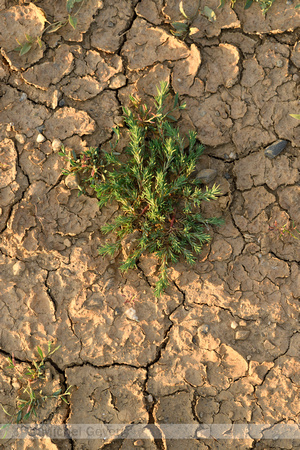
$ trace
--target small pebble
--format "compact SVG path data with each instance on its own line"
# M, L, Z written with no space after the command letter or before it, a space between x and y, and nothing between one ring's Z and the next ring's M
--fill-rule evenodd
M70 247L71 245L71 241L69 239L65 239L63 242L66 247Z
M249 361L250 359L251 361L252 356L251 355L247 355L246 359Z
M154 400L152 395L150 393L147 397L147 401L150 403L152 403Z
M24 144L26 140L26 139L25 135L21 134L17 134L16 133L15 138L20 144Z
M204 169L200 171L199 171L195 178L199 179L202 183L207 184L208 184L216 178L217 174L217 170L213 169Z
M199 331L203 334L206 334L204 335L208 334L210 327L208 324L204 324L199 327Z
M239 326L244 326L242 327L247 326L247 322L244 320L240 320L239 322Z
M61 107L65 106L65 101L66 100L62 99L58 102L58 106Z
M55 151L59 151L61 149L62 143L59 139L54 139L52 142L52 149Z
M39 133L42 133L45 128L45 125L41 125L36 128L38 132L39 130Z
M271 145L266 148L264 154L270 159L272 159L279 155L285 148L287 144L287 141L285 140L278 140Z
M238 326L238 324L234 321L231 322L231 327L232 329L236 329Z
M137 315L136 316L136 311L135 309L131 307L132 308L130 308L125 311L125 315L130 319L138 322L139 321Z
M27 94L26 93L22 93L19 100L21 102L25 101L27 98Z
M121 88L121 87L126 85L126 78L124 74L119 74L115 76L110 80L109 87L112 89L117 89Z
M238 330L235 334L235 339L238 340L245 340L249 337L250 333L250 331L246 330Z
M15 390L19 390L21 387L20 383L18 381L14 381L13 380L12 385Z
M47 139L40 133L39 133L36 139L37 144L38 143L41 143L45 141Z
M142 446L144 444L143 440L139 439L140 440L136 440L133 445L136 446Z
M114 23L110 21L109 21L107 25L109 26L107 27L114 27L115 25L115 23Z

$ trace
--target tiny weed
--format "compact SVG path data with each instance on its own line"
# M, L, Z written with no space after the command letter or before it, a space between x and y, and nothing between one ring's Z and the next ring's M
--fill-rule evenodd
M297 240L300 240L300 232L295 225L294 221L291 222L293 223L288 222L282 226L279 225L275 219L273 226L269 226L269 231L273 231L277 233L278 233L279 237L282 238L286 235L290 235L292 237Z
M200 6L200 0L198 0L198 4L195 12L192 16L188 16L185 11L181 0L179 4L179 8L181 13L185 19L184 21L176 22L171 23L172 27L175 29L170 31L173 35L184 39L188 36L193 34L198 31L198 29L190 26L197 16L199 12L206 17L213 23L216 19L216 15L214 11L206 5L201 12L199 8Z
M165 101L169 94L168 83L161 83L156 97L154 110L141 103L140 99L131 96L132 109L123 108L125 122L130 138L130 142L126 149L127 161L122 163L116 156L113 145L110 152L104 152L103 165L99 168L90 161L86 167L87 153L78 158L74 155L68 158L72 167L67 173L93 169L87 180L95 191L101 208L113 200L119 204L119 211L111 223L104 225L101 229L104 234L113 233L117 239L102 246L99 251L101 255L113 255L121 250L125 238L137 232L136 246L131 251L121 266L122 272L134 268L141 255L147 253L154 254L158 260L158 281L156 285L155 293L158 298L168 285L167 269L169 263L176 263L181 254L190 265L195 262L195 254L199 254L204 244L211 240L207 230L209 225L219 225L222 221L218 218L204 218L199 210L202 201L215 200L220 193L218 186L202 189L201 181L193 176L199 158L203 151L203 146L197 143L197 132L191 131L188 135L188 146L184 146L184 141L179 132L170 122L176 120L172 114L176 109L183 109L185 105L179 106L178 95L175 95L173 108L169 110L165 108ZM118 137L120 131L115 130Z
M16 40L19 45L14 50L19 52L20 56L24 55L29 52L34 44L37 43L42 49L42 38L43 34L48 33L53 33L65 26L69 23L74 30L76 28L78 20L76 16L77 16L85 0L67 0L66 4L66 8L68 13L68 17L64 20L51 23L47 21L49 24L43 31L41 36L34 38L27 34L25 34L25 41L21 43L17 38ZM73 14L73 9L76 3L81 3L78 9Z
M63 401L68 404L67 397L71 395L70 390L72 386L68 387L64 393L61 388L47 396L43 392L43 388L47 381L45 375L45 361L61 347L59 346L53 349L51 342L49 342L47 352L45 355L40 347L37 347L37 351L39 359L26 367L22 367L22 365L17 363L13 355L12 358L6 358L9 364L7 368L13 371L15 377L20 387L18 390L17 405L17 411L13 414L8 413L5 408L1 405L4 412L11 417L11 423L19 423L30 418L33 415L37 416L36 409L46 401L47 399L52 398Z
M92 186L97 182L104 178L105 170L105 164L101 157L99 147L96 148L92 147L85 151L78 157L74 151L74 150L67 152L64 146L62 145L59 155L65 157L69 163L69 169L63 170L62 175L68 175L72 174L74 175L78 174L81 178L83 185L79 185L79 196L86 192L84 185L89 184Z

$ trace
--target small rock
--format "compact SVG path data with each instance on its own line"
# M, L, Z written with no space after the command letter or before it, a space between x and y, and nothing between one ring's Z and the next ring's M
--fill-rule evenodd
M20 383L18 381L14 381L13 380L12 385L15 390L19 390L21 387Z
M247 355L246 359L249 361L251 360L252 356L251 355Z
M250 331L246 330L238 330L235 334L235 339L238 340L245 340L249 337L250 333Z
M45 125L40 125L42 126L39 126L36 128L38 132L39 130L39 133L42 133L45 128Z
M63 242L66 247L70 247L71 245L71 241L69 239L65 239Z
M266 350L268 351L272 351L275 347L270 341L266 340L265 340L263 344Z
M13 123L9 123L6 128L6 132L7 131L9 132L13 130L14 123L13 125Z
M232 329L236 329L238 326L238 324L234 321L231 322L231 327Z
M154 400L152 395L150 393L147 397L147 401L150 403L152 403Z
M79 184L78 179L78 174L75 174L75 177L73 174L69 174L65 179L65 184L68 188L72 190L73 189L78 189Z
M126 317L137 322L139 321L137 315L136 316L136 311L135 309L131 307L132 308L130 308L125 311L125 315L128 316Z
M116 307L114 311L115 316L116 315L120 315L122 312L122 310L120 308Z
M126 78L124 74L120 74L116 75L111 79L109 83L109 87L112 89L118 89L126 85Z
M52 142L52 149L55 151L59 151L61 149L62 143L59 139L54 139Z
M279 140L277 141L266 148L264 153L269 159L273 159L283 151L287 144L287 141L285 140Z
M243 326L241 327L247 326L247 322L244 320L240 320L239 322L239 326Z
M136 446L142 446L144 444L143 440L139 439L140 440L136 440L134 443L134 446L138 447Z
M50 369L49 368L45 370L45 375L44 373L46 381L49 381L47 382L51 381L52 378Z
M26 93L22 93L19 100L21 102L25 101L27 98L27 94Z
M66 103L64 99L62 99L58 102L58 106L61 107L65 106L65 102Z
M213 169L206 169L202 170L197 174L196 179L199 179L202 183L207 184L208 184L216 178L217 174L217 170Z
M39 133L36 139L37 144L38 143L41 143L45 141L46 140L45 136L44 136L40 133Z
M199 327L199 331L203 334L206 334L204 335L208 334L210 327L209 325L205 324L204 324Z
M26 140L26 136L22 134L17 134L16 133L15 138L20 144L24 144Z

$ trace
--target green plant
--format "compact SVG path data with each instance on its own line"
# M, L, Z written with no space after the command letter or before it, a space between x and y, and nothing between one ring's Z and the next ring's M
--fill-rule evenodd
M198 4L196 8L195 12L192 16L188 16L185 11L183 6L183 2L181 0L179 4L179 9L181 13L185 19L184 21L176 22L171 23L172 27L175 29L170 31L173 35L184 39L188 36L198 31L198 29L190 26L197 16L199 12L207 18L213 23L216 19L216 15L214 11L206 5L201 12L200 8L199 10L200 4L200 0L198 0Z
M71 395L70 390L72 386L68 387L63 393L61 388L49 395L43 394L43 389L46 382L45 373L45 361L61 347L59 346L53 349L51 342L49 342L47 352L45 355L40 347L37 347L37 351L39 358L37 361L32 361L31 365L25 366L17 363L13 355L12 358L8 358L7 360L9 364L7 368L14 371L13 373L20 386L18 390L17 405L17 412L13 414L9 414L2 404L2 408L5 413L11 417L11 423L15 422L20 423L21 421L29 419L33 413L36 417L36 409L49 398L54 398L58 400L61 400L68 404L67 397ZM7 424L8 427L11 424Z
M293 223L288 222L286 223L282 226L279 225L275 219L273 226L269 226L269 231L274 231L278 233L280 238L284 238L284 235L289 235L295 239L300 241L300 232L295 225L294 221L291 222Z
M300 114L290 114L290 116L298 120L300 120Z
M71 174L76 175L77 173L80 177L80 181L84 184L78 184L79 192L79 196L84 193L86 193L85 186L87 183L93 186L96 181L97 183L102 179L104 179L105 169L105 164L102 158L99 147L96 148L92 147L77 156L74 150L67 152L63 144L58 155L65 157L69 163L69 169L62 170L62 174L67 176Z
M66 7L68 14L68 18L62 21L57 21L51 24L48 20L49 25L45 28L40 36L34 38L27 34L25 34L25 40L22 44L17 38L18 47L15 48L15 51L18 51L20 56L24 55L29 52L34 44L37 43L42 49L42 38L43 34L48 33L52 33L65 26L69 23L75 30L77 23L77 16L83 4L84 0L66 0ZM81 3L80 7L73 14L73 9L76 3Z
M201 182L193 176L197 162L203 151L203 146L197 143L197 132L191 131L188 135L188 146L186 147L178 129L169 122L175 120L172 114L176 108L183 109L185 105L179 106L177 93L175 96L173 109L167 110L164 105L169 93L168 83L162 83L155 98L154 112L135 97L131 97L133 109L123 108L125 122L130 138L130 142L126 149L127 161L121 162L112 151L104 153L105 171L91 183L99 200L100 209L111 201L118 201L119 211L113 220L101 228L103 234L114 233L114 242L108 242L99 249L101 255L113 255L122 249L123 240L134 232L138 234L136 245L121 266L122 271L134 268L141 255L146 253L155 254L158 260L158 280L155 291L156 296L160 296L168 284L167 270L169 263L175 263L181 254L190 265L195 262L195 253L199 254L204 244L211 240L207 230L209 225L221 224L220 218L204 218L199 209L202 201L214 200L220 192L217 186L202 189ZM119 131L115 130L118 136Z

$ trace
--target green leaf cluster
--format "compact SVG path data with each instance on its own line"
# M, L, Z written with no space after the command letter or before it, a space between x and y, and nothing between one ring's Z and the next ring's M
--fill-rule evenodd
M158 259L158 281L156 285L155 293L158 297L164 291L168 284L167 270L170 263L176 263L181 255L190 264L195 263L195 255L199 254L204 244L210 240L208 225L217 225L222 221L217 218L204 218L200 211L201 202L213 200L220 194L217 186L202 188L201 182L193 176L199 158L203 151L203 146L197 142L196 132L192 131L187 135L188 146L180 135L179 130L170 123L175 108L183 109L186 105L178 106L178 95L175 95L174 106L171 110L166 110L165 103L169 90L167 83L161 83L155 98L154 111L144 105L136 98L132 98L133 109L123 108L125 122L130 138L129 144L125 150L127 161L122 164L113 151L104 153L106 164L106 170L102 177L93 180L92 186L95 190L100 208L115 200L119 205L118 213L111 222L102 227L102 233L114 233L116 241L107 243L100 248L100 254L112 256L122 248L122 240L137 230L140 235L135 248L121 266L121 270L125 271L135 267L140 255L147 253L154 254Z
M37 416L37 408L43 404L47 399L52 398L63 401L68 404L67 397L71 395L70 389L73 387L69 386L63 393L61 388L49 395L43 394L43 384L46 382L45 377L45 361L58 350L60 346L52 348L52 343L48 341L48 348L45 354L41 348L37 345L37 351L39 358L37 361L32 361L32 363L25 368L16 362L14 356L7 358L8 364L7 369L13 370L14 375L20 384L20 389L18 390L17 405L17 411L11 414L1 405L4 412L11 417L11 423L15 422L19 423L30 418L33 415ZM11 424L5 424L0 430L6 428ZM4 439L5 435L1 437Z

